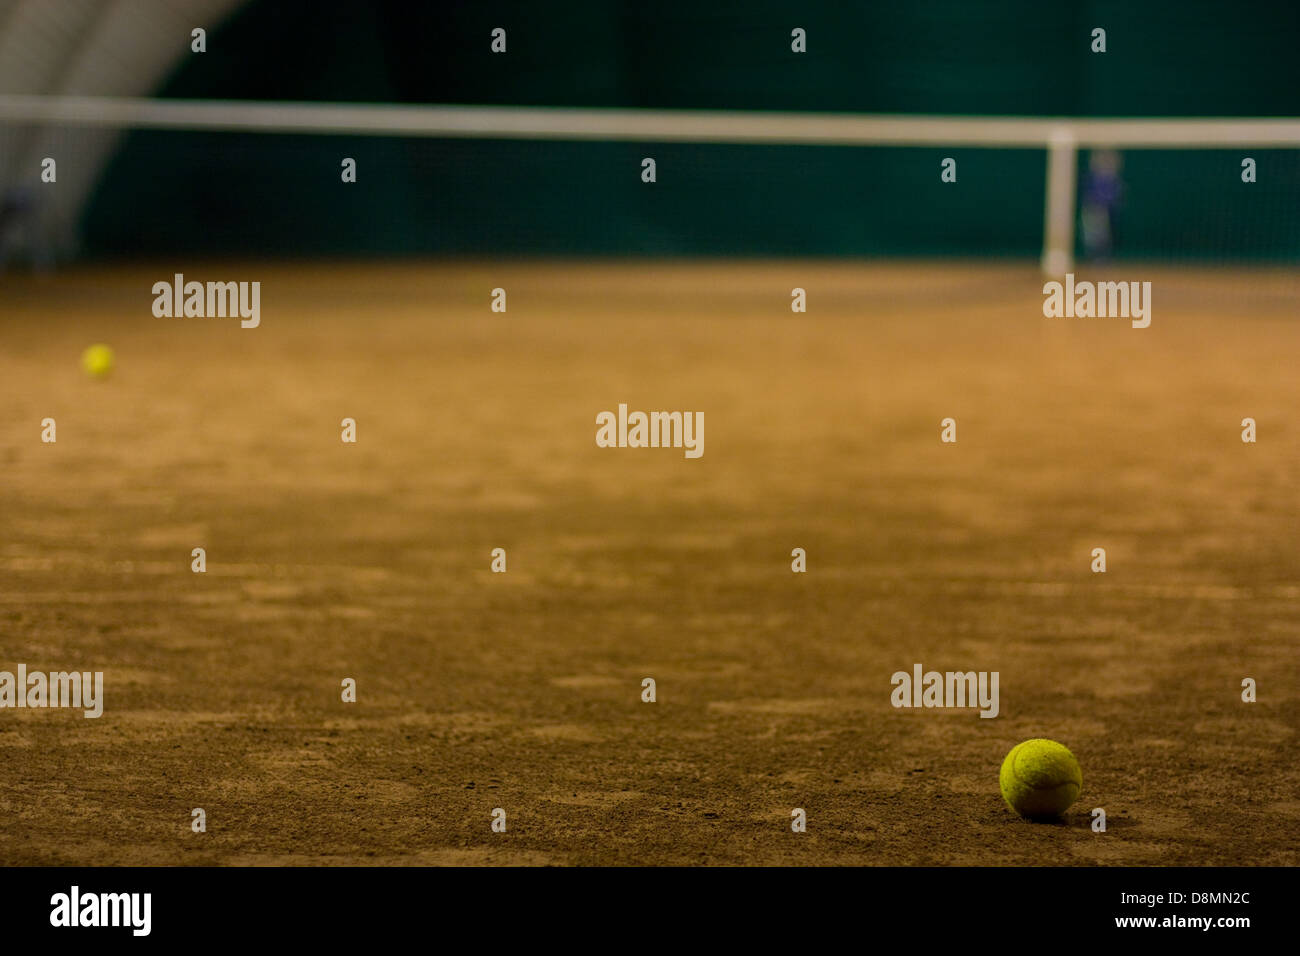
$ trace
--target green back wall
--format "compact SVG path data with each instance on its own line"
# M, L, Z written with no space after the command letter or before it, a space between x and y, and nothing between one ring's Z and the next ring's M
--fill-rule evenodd
M382 102L1089 116L1295 116L1300 99L1300 4L1164 0L1068 3L1020 0L897 0L857 3L681 0L582 2L343 3L338 0L266 0L250 3L209 38L209 53L189 55L160 95L172 97ZM439 140L134 131L126 136L84 218L85 247L91 254L407 254L1036 255L1041 242L1045 161L1043 151ZM1300 259L1300 150L1128 151L1122 256ZM941 184L938 163L947 155L958 159L958 183ZM489 53L489 32L498 25L508 31L508 53ZM338 180L343 155L359 160L358 184ZM1241 156L1259 160L1259 182L1240 183ZM809 52L790 52L790 29L807 29ZM657 159L658 183L639 181L643 156ZM1105 27L1109 52L1090 53L1090 32Z

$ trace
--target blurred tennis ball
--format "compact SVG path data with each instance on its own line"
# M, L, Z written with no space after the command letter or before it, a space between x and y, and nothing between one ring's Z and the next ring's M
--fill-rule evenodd
M81 357L81 364L83 369L89 376L99 379L107 377L114 367L114 352L109 346L102 344L95 344L85 349Z
M999 778L1001 792L1009 807L1028 819L1049 819L1057 817L1072 805L1080 794L1082 779L1080 766L1071 751L1060 743L1046 739L1031 739L1016 745L1007 755L1001 767Z

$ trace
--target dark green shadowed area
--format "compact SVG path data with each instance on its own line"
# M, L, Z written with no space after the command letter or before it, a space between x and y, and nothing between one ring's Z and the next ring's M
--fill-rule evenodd
M747 3L481 2L353 4L285 0L251 3L213 33L207 54L188 56L161 92L164 97L229 99L1040 116L1294 116L1300 97L1300 60L1291 49L1300 31L1300 7L1272 3L1100 2L1060 5L929 0L910 4ZM618 255L1037 255L1041 245L1046 157L1042 150L539 142L136 131L125 133L83 220L84 251L99 256L189 253L388 255L442 253ZM1300 150L1196 150L1126 151L1116 257L1289 260L1300 256ZM1239 163L1245 154L1259 161L1258 183L1242 184ZM358 183L340 183L342 157L358 160ZM940 161L957 159L957 183L940 182ZM808 53L790 51L793 28L807 30ZM490 52L491 30L506 29L507 53ZM656 159L658 182L641 182L641 160ZM1094 27L1107 30L1105 54L1090 52Z

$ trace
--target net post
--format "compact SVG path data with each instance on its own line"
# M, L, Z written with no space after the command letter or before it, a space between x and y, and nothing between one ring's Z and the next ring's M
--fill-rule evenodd
M1047 176L1045 205L1044 244L1041 264L1044 275L1059 277L1073 269L1074 228L1077 157L1077 140L1070 127L1062 126L1053 130L1047 144Z

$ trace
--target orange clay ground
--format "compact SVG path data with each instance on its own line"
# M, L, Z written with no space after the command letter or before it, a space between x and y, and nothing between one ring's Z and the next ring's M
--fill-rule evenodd
M0 278L0 669L104 670L105 716L92 721L70 710L0 710L0 864L1297 864L1300 778L1295 757L1300 697L1300 382L1297 280L1288 273L1121 269L1116 276L1153 281L1153 322L1042 318L1042 280L1029 264L534 263L284 265L167 263ZM1083 765L1083 794L1062 825L1022 823L1001 803L997 769L1012 744L1039 735L1067 743ZM177 271L193 278L262 281L262 321L153 318L151 284ZM618 406L705 412L705 454L596 447L594 416ZM892 709L890 675L913 667L1000 672L1001 712ZM93 382L77 366L82 348L100 340L118 351L114 376ZM958 443L940 444L939 421L957 419ZM808 290L808 314L790 313L793 287ZM1092 548L1107 549L1108 573L1089 572ZM508 313L488 310L494 287L508 290ZM1258 444L1239 440L1245 416L1258 420ZM190 572L192 548L207 549L207 574ZM358 421L357 444L340 442L342 418ZM496 547L507 549L508 573L488 572ZM808 573L790 572L794 547L807 549ZM808 833L790 832L794 807L808 811ZM39 442L45 417L57 420L57 444ZM1107 811L1107 833L1088 829L1093 807ZM358 681L358 703L340 702L345 677ZM658 702L641 702L642 678L657 680ZM1258 703L1241 702L1244 677L1258 681ZM194 807L207 811L207 833L190 832ZM508 832L490 832L495 807L507 810Z

